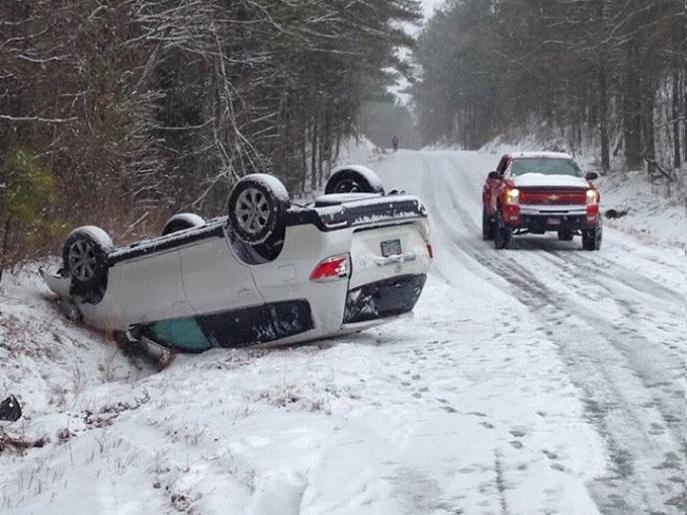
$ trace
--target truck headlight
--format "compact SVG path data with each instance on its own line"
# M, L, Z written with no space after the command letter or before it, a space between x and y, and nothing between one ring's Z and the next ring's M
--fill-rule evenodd
M509 189L506 193L506 203L511 205L515 205L519 204L520 196L520 191L517 189Z
M591 190L587 190L586 197L587 201L587 205L594 205L599 203L599 196L600 198L598 191L590 189Z

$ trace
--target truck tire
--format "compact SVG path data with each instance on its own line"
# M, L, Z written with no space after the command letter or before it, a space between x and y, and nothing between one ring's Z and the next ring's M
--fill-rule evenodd
M598 251L601 249L603 236L603 232L601 222L593 229L583 231L582 239L583 245L583 249L587 251Z
M506 226L499 211L497 215L497 219L495 232L494 237L494 245L496 250L510 249L512 245L513 231L510 227Z
M70 233L65 242L63 249L63 268L71 278L70 294L84 296L95 293L103 293L107 284L107 273L108 269L107 254L115 248L108 234L100 228L92 226L85 226L76 229Z
M228 217L231 229L239 240L250 245L257 245L264 242L274 235L283 232L285 227L287 211L290 206L289 195L283 183L273 176L265 174L253 174L240 179L235 185L230 195L228 205Z
M205 225L205 220L198 215L191 213L180 213L171 217L166 223L161 234L164 236L195 227L199 227Z
M483 208L482 221L482 236L484 241L490 241L494 240L495 232L495 223L488 214L485 208Z
M375 193L384 194L384 189L382 181L376 173L367 167L361 166L345 166L335 170L327 183L325 190L325 194L361 193Z

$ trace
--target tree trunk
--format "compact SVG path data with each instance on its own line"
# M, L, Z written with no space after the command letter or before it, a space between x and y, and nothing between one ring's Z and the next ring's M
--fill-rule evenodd
M310 172L311 174L311 192L315 192L317 189L317 174L318 152L318 117L317 114L314 118L312 127L311 131L311 153L312 151L311 160Z
M308 168L307 155L307 144L308 138L306 121L302 127L301 148L301 169L302 167L301 176L301 193L305 193L307 182L307 172Z
M673 165L676 170L680 168L682 164L681 147L680 120L680 78L679 73L676 69L673 73L672 109L673 125L673 133L674 155Z
M623 126L625 149L625 162L628 169L642 169L641 142L641 87L637 61L638 57L638 50L635 42L629 44L626 55L625 78L625 84L623 100Z
M654 175L657 171L656 166L655 126L654 121L655 93L656 89L650 81L647 81L644 88L644 93L642 96L642 109L641 118L643 149L643 156L649 162L648 170L650 175Z
M6 256L7 256L9 252L10 234L12 226L12 217L10 214L5 221L4 228L3 241L0 256L0 282L2 279L2 274L7 264Z
M610 170L610 142L608 122L608 90L605 59L603 59L599 68L599 125L601 145L601 164L604 174Z

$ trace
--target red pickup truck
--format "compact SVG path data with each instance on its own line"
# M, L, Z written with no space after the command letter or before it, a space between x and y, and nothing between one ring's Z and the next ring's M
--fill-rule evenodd
M599 177L593 172L585 175L571 155L561 153L528 152L507 154L501 160L497 169L489 174L483 192L483 239L494 241L496 249L510 249L513 235L526 234L543 234L557 231L559 240L571 242L575 235L581 235L584 250L600 250L602 241L602 223L600 213L600 193L592 182Z

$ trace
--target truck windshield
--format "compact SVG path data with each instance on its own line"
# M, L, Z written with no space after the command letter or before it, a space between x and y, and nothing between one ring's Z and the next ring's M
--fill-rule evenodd
M546 175L565 175L577 177L582 177L583 173L579 166L574 160L568 159L536 158L522 158L518 159L514 159L510 168L512 176L519 176L530 173L534 173Z

